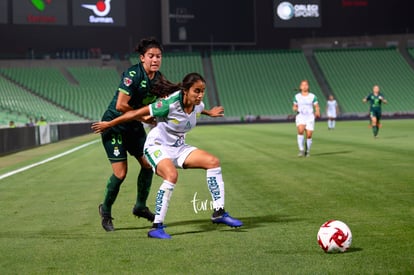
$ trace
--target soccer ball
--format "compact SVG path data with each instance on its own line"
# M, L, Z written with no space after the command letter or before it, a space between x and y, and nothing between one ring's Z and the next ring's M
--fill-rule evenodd
M322 224L318 232L317 237L318 243L321 248L326 252L344 252L351 246L352 240L352 234L350 229L344 222L337 220L330 220Z

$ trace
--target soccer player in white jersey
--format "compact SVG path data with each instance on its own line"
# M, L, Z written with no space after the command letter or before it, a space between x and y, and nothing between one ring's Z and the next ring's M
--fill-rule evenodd
M149 121L147 116L156 117L156 125L148 134L144 147L144 154L158 176L162 177L163 181L156 195L155 218L152 228L148 233L148 237L163 239L168 239L172 237L165 232L163 224L167 211L169 202L178 178L177 168L200 168L206 170L207 185L212 196L214 212L211 218L212 222L218 224L222 223L232 227L241 227L243 223L229 215L224 209L224 183L219 159L210 153L187 144L185 140L186 133L196 126L196 119L201 113L213 117L219 117L224 115L224 108L220 106L214 107L209 110L204 110L203 98L205 90L205 81L202 76L197 73L190 73L184 77L183 82L178 86L163 87L166 89L173 89L177 91L166 98L137 110L132 110L113 120L94 123L91 128L98 134L122 122L136 119Z
M299 151L299 157L310 156L310 151L312 143L312 135L314 130L315 124L315 117L320 117L320 110L317 97L312 93L309 92L309 84L308 80L302 80L299 87L300 93L297 93L294 97L292 110L297 113L295 122L297 127L297 140ZM306 129L306 152L305 150L304 139L305 139L304 135Z
M328 126L328 130L332 130L335 128L336 124L336 118L339 113L339 108L337 102L334 97L333 95L329 95L326 107L326 112L328 120L327 119Z

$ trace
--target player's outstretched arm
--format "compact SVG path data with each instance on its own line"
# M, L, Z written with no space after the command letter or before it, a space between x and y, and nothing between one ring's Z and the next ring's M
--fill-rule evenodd
M224 107L220 106L216 106L208 110L204 110L203 109L202 114L207 115L211 117L223 117L224 115Z
M150 115L149 106L145 106L139 109L129 111L118 117L110 121L106 121L96 122L92 124L91 129L96 133L101 133L110 128L117 125L128 121L135 120L139 120L146 116Z

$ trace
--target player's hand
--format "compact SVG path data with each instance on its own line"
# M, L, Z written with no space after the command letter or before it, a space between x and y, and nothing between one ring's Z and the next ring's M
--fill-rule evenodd
M140 119L141 122L154 126L156 125L156 118L152 116L148 116L150 115L146 116L145 116Z
M107 121L102 121L100 122L96 122L92 124L91 128L94 132L95 133L101 133L105 131L106 129L110 128L109 126L109 122Z
M212 117L223 117L224 115L224 107L220 106L216 106L212 108L211 108L208 113L209 116Z
M382 102L383 98L382 96L381 96L378 97Z
M315 112L315 116L316 118L320 118L321 117L320 112Z

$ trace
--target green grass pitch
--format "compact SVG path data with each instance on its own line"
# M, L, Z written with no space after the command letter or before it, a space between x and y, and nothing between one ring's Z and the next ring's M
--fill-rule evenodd
M172 197L165 223L172 240L157 240L146 238L150 222L132 217L131 210L135 200L137 162L130 158L129 172L113 209L115 232L107 233L101 227L97 208L102 199L106 180L112 173L100 141L73 153L9 177L0 180L0 274L414 274L414 120L384 120L378 139L374 139L366 121L338 122L335 131L328 131L326 122L316 122L311 158L297 158L296 131L294 123L268 124L221 125L199 126L188 135L187 142L217 155L221 160L226 190L226 209L245 224L240 230L210 223L210 200L203 170L180 170L178 182ZM0 158L0 175L47 158L100 137L92 134ZM353 234L353 242L349 252L338 254L326 254L318 247L316 236L320 225L330 219L339 219L348 224ZM148 205L154 207L155 193L162 181L155 175Z

